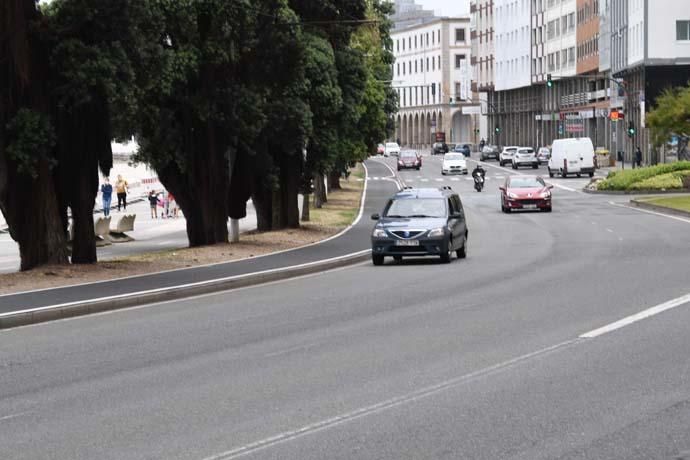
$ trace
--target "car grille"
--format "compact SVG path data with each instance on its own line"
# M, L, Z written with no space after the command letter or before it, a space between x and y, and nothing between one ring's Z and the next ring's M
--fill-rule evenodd
M403 239L410 239L415 238L425 232L421 231L392 231L391 233L397 237Z
M538 204L542 202L544 200L532 199L519 199L518 201L523 205L529 205Z
M393 253L397 252L402 253L410 253L414 252L425 253L429 252L428 248L424 246L412 246L408 247L396 246L389 246L388 251Z

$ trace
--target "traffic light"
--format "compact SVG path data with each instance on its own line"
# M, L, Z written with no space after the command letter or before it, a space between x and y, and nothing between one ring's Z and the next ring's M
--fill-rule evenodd
M631 120L629 123L627 132L630 137L634 137L636 133L636 129L634 124Z
M496 126L495 129L495 131L497 134L500 133L501 129L499 126Z
M552 88L553 87L553 83L552 76L551 74L547 74L547 83L546 83L548 88Z

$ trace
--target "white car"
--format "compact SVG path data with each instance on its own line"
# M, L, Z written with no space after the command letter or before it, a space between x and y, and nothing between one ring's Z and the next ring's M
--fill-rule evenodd
M442 175L453 174L468 174L467 163L465 156L461 153L446 153L444 156L442 166Z
M509 147L504 147L499 156L499 160L500 166L504 166L505 164L512 163L513 156L519 147L517 146L507 146Z
M541 147L538 151L537 155L537 159L538 159L540 164L548 163L549 160L551 155L550 149L547 147Z
M400 147L397 143L393 142L390 142L385 144L384 155L386 157L393 155L395 156L399 156L400 152Z
M533 148L525 147L517 149L513 156L512 161L512 168L517 169L521 166L530 166L534 169L537 169L539 166L539 161Z

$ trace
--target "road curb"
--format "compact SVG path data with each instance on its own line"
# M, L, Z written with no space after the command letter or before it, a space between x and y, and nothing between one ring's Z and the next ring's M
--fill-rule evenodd
M685 189L663 190L631 190L627 191L613 190L596 190L584 188L583 190L585 193L603 195L625 196L626 195L654 195L677 194L686 194L690 193L690 190Z
M635 207L648 210L671 215L682 217L690 217L690 212L667 207L653 204L642 201L636 200L630 200L630 204Z
M134 307L154 303L181 299L247 287L318 273L325 271L357 264L369 260L371 251L367 249L359 252L337 257L279 269L274 269L253 273L177 286L137 292L52 306L13 312L0 315L0 330L85 315Z

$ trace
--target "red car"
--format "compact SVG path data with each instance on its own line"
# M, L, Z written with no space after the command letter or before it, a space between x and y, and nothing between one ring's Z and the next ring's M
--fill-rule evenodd
M420 156L414 151L406 151L401 151L398 161L397 170L399 171L402 169L414 169L419 170L422 165L422 161Z
M553 185L547 185L541 177L533 176L513 176L507 178L503 186L500 187L501 193L501 207L503 212L508 213L514 209L525 210L539 210L547 212L552 212L552 196L551 189L553 189Z

